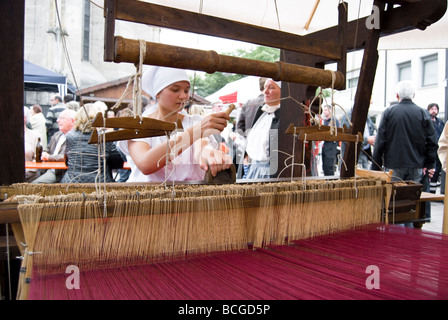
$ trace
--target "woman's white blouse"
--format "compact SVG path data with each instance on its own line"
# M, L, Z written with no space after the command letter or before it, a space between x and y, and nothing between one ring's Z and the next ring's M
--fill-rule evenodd
M185 150L170 163L166 166L161 165L161 169L154 173L146 175L141 172L133 162L128 149L128 141L119 141L118 146L122 152L126 155L128 163L131 169L131 173L127 182L152 182L175 181L203 181L206 172L200 168L200 164L194 160L194 147L190 146ZM161 144L166 144L167 138L166 136L159 136L157 137L153 137L137 139L133 139L132 141L138 141L147 143L151 148ZM183 129L186 129L194 125L202 119L200 115L185 115L182 122Z

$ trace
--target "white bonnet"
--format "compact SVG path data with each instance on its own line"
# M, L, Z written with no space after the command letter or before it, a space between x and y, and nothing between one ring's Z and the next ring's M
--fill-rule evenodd
M190 82L187 72L185 70L181 69L172 68L155 66L151 66L151 68L144 72L142 76L142 89L147 93L154 99L158 93L168 86L176 82L181 81L186 81Z
M267 78L267 80L270 80L275 83L281 88L281 81L276 81L271 78Z

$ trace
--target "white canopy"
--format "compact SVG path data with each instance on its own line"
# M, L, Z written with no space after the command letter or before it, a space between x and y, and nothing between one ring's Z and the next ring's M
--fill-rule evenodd
M248 76L243 78L227 84L222 88L216 92L211 95L204 98L212 103L220 101L226 103L226 101L219 100L221 96L229 95L233 93L237 92L237 103L244 103L249 100L256 98L260 94L259 83L259 78L252 76ZM232 100L227 102L233 102Z
M152 3L175 8L245 23L256 26L278 30L299 35L303 35L334 26L338 24L338 6L341 0L228 0L224 1L220 0L146 0ZM206 50L215 50L219 53L234 51L230 40L219 39L208 36L198 36L186 33L180 37L177 32L163 29L160 35L160 39L162 43ZM349 21L371 15L373 0L344 0L347 4L348 16ZM241 43L237 46L241 48Z

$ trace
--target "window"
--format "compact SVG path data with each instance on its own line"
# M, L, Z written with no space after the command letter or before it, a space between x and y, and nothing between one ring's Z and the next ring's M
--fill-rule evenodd
M84 5L83 27L83 35L82 56L82 60L87 61L88 61L90 57L89 53L90 49L90 2L89 0L85 0Z
M438 63L438 58L437 54L435 54L430 56L424 57L422 59L422 86L428 86L437 84L438 72L437 73Z
M348 88L356 88L358 84L359 78L360 77L353 77L355 78L348 79Z
M347 89L353 89L352 92L357 88L359 80L360 73L360 69L354 69L346 72L347 82Z
M397 65L398 69L398 81L411 80L412 78L411 67L411 63L412 62L408 61Z

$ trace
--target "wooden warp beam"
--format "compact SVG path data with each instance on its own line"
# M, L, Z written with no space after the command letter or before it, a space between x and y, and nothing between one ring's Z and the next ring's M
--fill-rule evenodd
M153 65L169 67L202 71L209 73L220 72L233 73L271 78L276 81L282 81L305 84L337 89L342 89L345 83L345 77L341 72L309 67L293 64L278 61L274 63L221 55L213 51L208 51L168 45L150 42L146 42L146 52L143 63L147 65ZM139 63L140 48L140 44L139 40L128 39L118 36L115 39L115 45L114 62L118 63L122 62L135 63Z

